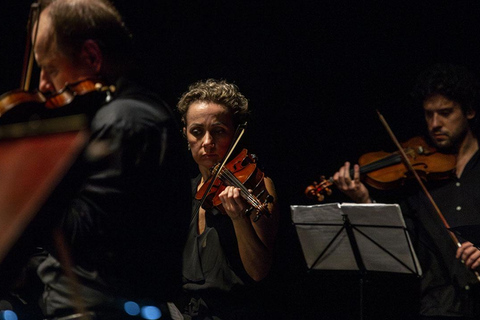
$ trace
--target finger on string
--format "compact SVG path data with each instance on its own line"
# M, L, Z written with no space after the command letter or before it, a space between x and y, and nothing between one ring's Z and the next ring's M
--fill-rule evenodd
M350 171L349 173L350 169L350 163L348 162L345 163L345 167L344 176L346 181L350 181L351 180Z
M354 180L357 185L360 181L360 173L359 166L357 163L354 167Z

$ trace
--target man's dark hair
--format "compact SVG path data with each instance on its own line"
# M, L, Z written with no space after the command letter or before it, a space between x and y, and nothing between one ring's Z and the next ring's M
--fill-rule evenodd
M425 100L434 95L439 94L449 99L458 103L461 107L464 114L471 110L478 111L479 97L479 83L475 75L463 66L447 64L438 64L423 72L419 77L412 93L412 95L418 104L422 105ZM476 116L470 123L472 130L476 125Z

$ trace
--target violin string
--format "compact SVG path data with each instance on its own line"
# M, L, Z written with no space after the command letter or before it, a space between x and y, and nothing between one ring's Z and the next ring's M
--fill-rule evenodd
M232 186L237 187L240 189L242 195L250 204L256 208L257 208L261 205L260 204L257 198L252 195L248 190L233 174L233 173L228 170L224 169L220 174L220 178L223 178L227 180Z
M234 186L240 188L241 193L244 198L251 204L256 207L259 206L258 199L251 194L248 190L230 171L226 170L225 171L225 178Z
M396 164L400 163L402 159L401 155L397 154L392 154L382 159L366 165L361 167L360 172L362 173L366 173L370 172L386 167Z
M360 174L364 174L390 166L396 164L401 163L402 157L398 153L394 153L390 155L379 160L365 165L360 167ZM334 183L333 176L327 180L322 181L316 185L316 192L319 193L323 192L327 188ZM350 175L353 176L354 174L354 169L350 170Z
M213 172L213 176L211 178L210 176L210 181L206 190L200 201L200 206L202 206L206 199L213 185L216 180L220 175L223 170L226 163L238 143L243 135L245 131L246 122L243 124L238 125L237 129L235 133L235 138L232 142L227 153L221 163L217 164Z

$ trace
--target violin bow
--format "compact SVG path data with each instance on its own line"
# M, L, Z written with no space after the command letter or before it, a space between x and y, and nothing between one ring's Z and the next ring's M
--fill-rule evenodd
M33 47L36 40L37 33L39 21L40 11L40 5L36 2L31 5L30 10L29 16L27 24L27 33L25 49L24 58L22 77L21 81L20 88L25 91L29 91L34 61L34 51ZM35 30L32 28L35 22Z
M245 132L245 127L246 129L247 122L246 122L242 124L239 124L236 130L234 138L226 154L219 167L214 174L209 184L207 189L195 210L196 211L200 209L209 193L215 181L228 160L238 144L240 140Z
M232 143L229 148L229 150L223 160L218 170L217 171L217 176L219 171L220 172L227 162L233 152L237 146L243 135L245 133L247 122L244 123L239 125L238 126L236 130L235 137L232 142ZM215 178L216 180L216 175Z
M400 154L404 160L404 164L407 166L408 170L412 173L430 202L435 210L435 211L445 227L450 237L457 247L461 247L461 244L456 236L453 232L449 230L450 226L449 225L436 203L418 174L414 169L403 148L396 137L385 119L381 113L377 109L376 111L380 120L385 128L398 149ZM480 275L477 271L473 270L478 281L480 281Z

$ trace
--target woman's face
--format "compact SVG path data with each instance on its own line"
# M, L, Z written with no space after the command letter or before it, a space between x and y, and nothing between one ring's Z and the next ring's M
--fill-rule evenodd
M192 156L200 168L209 169L217 163L221 161L226 153L232 141L235 129L233 122L232 115L226 107L215 103L202 101L197 101L190 105L185 117L186 123L184 131L191 149Z

